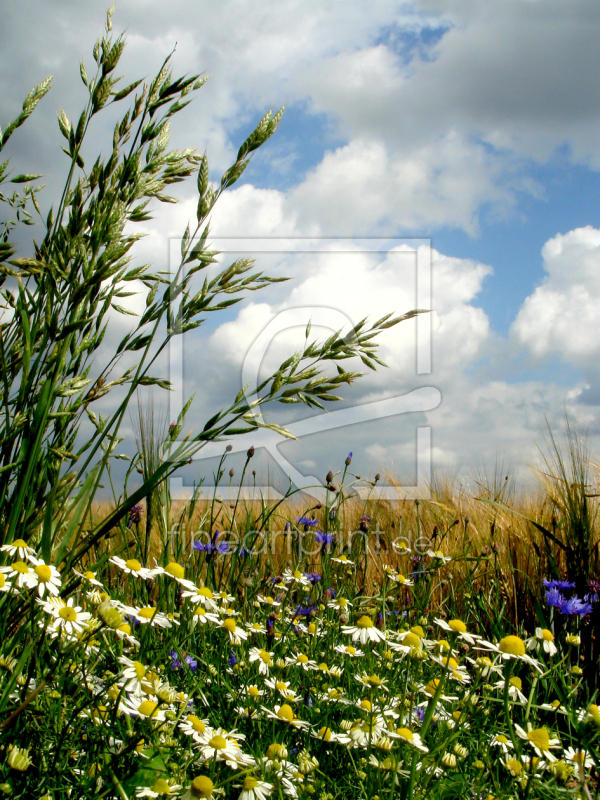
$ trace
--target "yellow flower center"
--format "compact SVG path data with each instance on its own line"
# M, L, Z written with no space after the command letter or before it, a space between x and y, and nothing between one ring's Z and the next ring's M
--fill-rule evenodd
M397 577L397 581L402 584L404 584L406 581L405 575L398 573Z
M20 573L25 574L29 573L29 567L25 562L21 561L17 561L11 565L13 570Z
M225 749L227 745L227 741L224 737L219 735L215 735L210 739L209 744L210 747L216 750L221 750Z
M345 647L345 652L351 655L355 655L356 653L356 649L354 646L350 645Z
M151 789L154 792L158 794L170 794L170 787L167 781L162 778L158 778L152 786Z
M408 741L414 741L414 737L412 732L408 729L406 728L398 728L396 732L397 734Z
M548 750L550 742L549 733L545 727L539 729L535 729L528 732L527 737L534 746L543 752Z
M586 754L584 751L578 750L580 751L575 752L572 757L572 761L580 766L584 765Z
M294 717L292 707L288 704L284 704L277 710L277 717L283 721L290 723L292 722Z
M362 709L370 712L372 708L372 706L371 702L367 699L363 699L360 704L360 706Z
M297 662L301 664L304 664L308 662L309 661L308 656L307 656L304 654L300 654L297 659Z
M522 681L519 677L515 676L511 676L509 680L509 684L514 687L520 691L522 690Z
M254 698L260 696L260 692L256 686L251 686L248 691L249 695Z
M68 622L74 622L77 618L77 613L74 608L65 606L59 610L59 616L64 620Z
M140 661L134 660L133 665L137 679L141 681L144 677L146 673L146 668Z
M268 746L266 753L268 758L271 759L275 758L282 748L281 744L274 742Z
M165 572L175 578L182 579L184 576L184 569L181 565L174 562L170 562L165 568Z
M519 776L522 770L522 766L520 762L510 759L506 763L506 765L509 770L515 777Z
M542 638L544 641L553 642L554 640L554 636L550 630L546 629L542 629Z
M448 657L443 659L443 662L444 666L448 666L450 670L450 671L455 672L458 668L458 664L456 660L452 657Z
M274 601L272 597L270 596L268 596L265 598L265 602L268 604L272 604Z
M287 685L283 682L282 681L278 681L277 683L276 681L276 689L280 692L287 694L289 690L288 689Z
M156 713L159 704L157 702L146 700L139 705L138 709L138 713L143 716L148 717L152 716Z
M194 612L194 615L197 616L202 617L206 616L206 609L201 606L198 606Z
M131 632L131 627L128 623L124 623L118 627L118 630L126 634L130 634Z
M421 641L419 637L415 633L409 632L403 637L402 644L408 647L415 648L418 650L422 649Z
M434 678L425 686L425 693L433 697L435 694L440 684L440 679Z
M0 573L0 588L3 588L5 585L5 579L4 574Z
M557 700L552 701L551 705L554 709L558 709L560 706L560 702L557 698Z
M201 720L195 715L189 715L186 721L191 724L193 728L196 732L203 733L205 730L205 723Z
M462 620L455 619L448 622L448 626L455 632L460 633L464 633L468 630L465 624Z
M141 563L136 559L128 559L125 564L126 568L132 571L139 571L142 567L141 568Z
M302 577L302 573L298 570L295 570L293 574L294 578L298 579L299 581Z
M258 780L251 776L246 776L244 780L243 786L244 790L254 790L258 785Z
M419 639L423 639L425 636L425 634L423 629L420 625L416 625L410 628L410 632L417 636Z
M34 572L38 577L40 582L47 583L52 578L52 573L50 567L44 564L36 566Z
M326 741L330 741L332 737L332 733L330 728L326 727L323 727L319 729L318 733L318 737L323 740Z
M365 615L361 616L357 622L357 627L362 629L373 628L374 624L371 618Z
M271 655L267 650L261 649L259 655L260 659L266 664L268 665L272 664Z
M500 640L499 647L500 652L504 653L511 656L523 656L526 652L525 642L517 636L507 636Z
M341 598L338 600L338 604L341 608L345 608L346 607L348 603L347 599L343 598Z
M224 619L223 626L228 632L233 633L235 632L236 628L236 623L234 619L230 618L229 618L225 620Z
M88 571L84 572L84 577L88 579L89 580L95 579L95 574L91 571Z
M203 587L198 590L197 595L205 597L209 599L213 599L213 594L211 590L207 587Z
M213 781L208 776L199 776L194 778L191 785L191 793L192 797L211 798L214 787Z
M12 547L17 548L27 548L27 544L26 543L23 539L20 538L16 539L12 542Z
M144 607L139 609L137 615L145 619L151 620L156 613L157 609L153 607Z
M308 625L307 630L308 634L312 634L316 633L317 627L316 629L316 624L313 622L312 622Z
M506 744L508 741L507 737L501 734L497 734L496 739L497 743L502 744Z
M345 554L341 554L338 560L341 562L347 562L348 560L347 556Z
M382 682L380 678L374 674L371 675L366 677L365 681L371 685L372 686L380 686Z

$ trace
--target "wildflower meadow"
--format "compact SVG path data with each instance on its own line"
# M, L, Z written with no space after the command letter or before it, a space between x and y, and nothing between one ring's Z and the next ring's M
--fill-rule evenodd
M183 436L187 407L163 432L149 424L148 406L140 405L136 456L120 455L121 426L141 392L169 390L169 382L152 374L172 339L281 278L265 276L245 258L222 268L210 247L209 216L221 194L238 181L254 152L274 134L283 111L267 113L241 146L235 161L217 183L210 181L207 154L169 149L170 125L206 82L202 76L173 77L168 59L152 81L124 84L115 74L126 38L112 34L112 8L89 65L79 65L88 100L78 119L57 118L68 173L62 194L42 215L39 174L12 175L8 159L0 165L1 201L6 212L0 244L2 315L0 319L1 418L0 487L0 796L40 800L163 798L370 800L428 798L600 798L599 621L597 471L582 439L567 426L565 444L551 436L538 493L522 493L500 472L468 494L449 481L433 481L429 499L393 502L376 498L380 476L358 477L350 454L340 452L321 485L322 503L290 489L279 501L247 500L241 490L252 485L252 433L265 424L285 437L285 429L263 422L257 410L270 401L321 407L361 375L344 367L349 362L378 367L376 334L421 312L406 310L317 343L310 338L249 396L243 391L198 432ZM172 202L167 186L190 178L198 182L197 220L183 234L179 267L168 273L130 265L138 237L134 224L149 219L154 203ZM171 499L168 480L205 442L224 442L212 495L199 490L186 502ZM147 289L145 308L106 362L97 358L114 314L132 315L118 303L136 281ZM21 115L0 132L2 150L52 86L47 78L25 98ZM112 120L106 149L91 162L84 138L98 115ZM229 471L229 438L245 434L249 444L242 475ZM26 255L17 255L27 225L43 231ZM218 491L228 471L236 500L224 502ZM123 486L113 481L115 463L125 464ZM100 502L99 488L113 486L113 502Z

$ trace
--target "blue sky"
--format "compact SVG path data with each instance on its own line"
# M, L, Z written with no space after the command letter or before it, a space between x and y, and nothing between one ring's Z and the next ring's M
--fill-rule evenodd
M378 0L367 7L357 2L307 4L292 0L257 5L231 0L218 4L176 0L167 7L156 0L121 0L114 17L115 30L127 28L128 46L122 64L126 80L153 72L177 41L175 71L212 73L210 81L173 131L172 144L207 149L215 181L235 157L236 149L267 108L288 104L276 136L258 153L239 184L221 201L213 220L213 234L321 241L320 237L342 237L349 252L362 237L410 237L430 240L433 249L431 318L433 369L427 377L414 372L414 328L382 337L382 350L391 370L367 377L349 392L342 409L382 400L424 385L439 389L443 401L432 410L349 427L284 445L290 460L302 474L319 475L341 463L350 449L363 474L388 471L398 476L414 473L416 427L430 428L432 468L464 479L498 457L510 462L523 479L540 463L538 448L549 425L559 432L566 409L574 426L598 443L600 404L600 101L598 37L600 6L592 0L512 0L492 4L484 0ZM189 425L198 425L239 388L241 369L252 343L269 322L299 306L329 307L353 320L364 311L375 318L389 310L406 311L414 300L414 287L389 257L362 260L353 252L345 267L321 244L321 258L288 257L294 280L236 308L185 343L191 361L184 393L197 392ZM12 150L15 168L46 173L48 199L60 184L61 170L56 112L63 106L72 118L84 99L77 61L87 58L104 21L104 2L22 2L3 9L0 125L12 117L31 86L53 71L56 85ZM196 207L192 182L179 190L180 205L160 208L139 249L138 259L166 262L171 239L180 235ZM280 333L266 354L264 370L299 345L299 328ZM91 149L104 147L109 124L92 132ZM264 451L256 460L260 470L273 474L278 468ZM275 257L268 257L268 269L285 270ZM210 473L212 460L192 467ZM115 319L115 340L123 323ZM285 422L279 409L272 417Z

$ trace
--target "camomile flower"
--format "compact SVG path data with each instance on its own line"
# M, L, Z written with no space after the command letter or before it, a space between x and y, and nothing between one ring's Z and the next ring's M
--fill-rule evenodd
M351 658L360 658L364 656L364 651L356 648L352 645L343 646L345 645L339 645L335 647L336 652L340 653Z
M170 784L163 778L158 778L152 785L151 787L137 787L135 797L149 797L153 798L174 796L179 795L183 787L180 785L174 784Z
M557 761L556 757L551 753L551 749L561 748L559 739L552 739L548 730L544 727L536 729L530 728L526 731L518 725L515 725L515 731L519 737L529 742L538 756L541 758L545 757L549 761Z
M219 607L214 598L213 592L207 587L198 588L194 585L193 587L182 592L182 597L187 598L194 604L200 604L211 611L217 611Z
M62 631L70 636L72 635L81 634L91 617L91 613L82 611L81 607L74 605L74 599L71 597L60 605L48 602L43 605L45 611L55 617L50 626L57 631Z
M240 644L242 639L247 640L248 636L244 629L237 625L236 621L232 617L228 617L217 624L226 630L229 636L230 642L233 644Z
M497 734L493 736L489 743L489 747L498 747L502 752L505 756L514 747L512 741L508 737L503 734Z
M263 706L262 707L268 717L279 721L295 728L304 729L309 728L310 724L308 722L300 720L295 714L293 708L287 703L280 705L274 705L273 711Z
M383 568L384 573L387 578L396 583L407 586L414 586L414 582L407 578L402 574L398 572L395 568L389 565L385 565Z
M146 580L153 578L153 573L151 569L143 567L139 561L133 558L125 560L117 556L109 558L109 562L114 564L120 568L124 572L140 578Z
M527 648L525 642L519 637L511 635L501 639L498 644L494 644L482 639L478 641L479 647L476 649L485 649L496 653L506 660L513 658L528 663L540 672L543 671L540 663L527 654Z
M256 621L247 625L247 632L250 634L266 634L266 628L258 622Z
M351 635L353 641L359 641L363 646L369 641L378 642L385 640L385 634L374 626L373 620L369 617L363 614L358 620L355 626L342 626L342 632L347 635Z
M431 549L427 551L427 554L432 560L440 562L443 564L450 562L452 558L447 556L440 550L435 551Z
M370 714L368 719L359 719L351 726L348 732L352 743L354 747L365 747L381 738L381 736L390 734L386 719L382 716L378 714ZM393 738L397 738L395 733Z
M434 697L441 683L441 679L437 678L433 678L426 684L419 687L419 691L423 692L425 694L430 697ZM442 693L439 695L439 699L447 701L454 701L458 700L458 697L445 694L442 689Z
M396 736L402 741L424 752L429 752L428 748L423 744L420 734L407 728L401 727L395 729Z
M348 566L352 566L356 563L350 559L344 554L339 555L339 556L331 558L331 561L337 563Z
M2 573L10 578L13 586L19 589L26 588L33 588L37 586L38 582L38 578L31 565L29 565L24 561L17 561L5 567L0 567L0 573Z
M166 615L159 612L156 607L148 606L146 607L126 607L126 613L134 617L140 624L168 628L172 628L172 621Z
M41 598L47 592L52 595L58 595L61 585L61 577L59 571L54 566L45 564L44 560L31 557L30 560L34 567L34 572L38 579L38 593Z
M215 787L213 781L207 776L201 775L194 778L186 792L182 795L181 800L198 800L198 798L204 798L205 800L209 800L217 795L224 795L224 790Z
M314 670L318 668L316 661L309 659L307 655L301 653L296 656L293 656L286 658L286 666L297 666L301 668L306 671Z
M317 696L320 701L336 703L344 705L350 705L350 700L345 699L343 690L341 688L331 687L324 692L318 695Z
M145 679L149 669L142 663L136 660L132 660L122 655L118 660L125 668L122 672L123 681L121 683L124 687L126 691L133 693L136 697L140 697L146 693L146 689L149 687L148 680Z
M447 622L441 618L437 618L433 621L440 626L443 630L455 633L463 640L473 645L481 638L479 635L469 633L465 624L462 620L456 619L451 620Z
M219 601L224 605L227 606L234 602L235 602L235 597L227 593L226 591L222 590L216 596Z
M260 674L266 675L270 675L270 668L274 665L272 652L256 647L250 649L248 654L250 663L257 663Z
M233 769L245 766L252 766L256 763L254 759L251 755L244 754L238 740L244 738L242 734L235 734L235 731L228 732L221 728L217 728L209 738L205 735L199 746L199 748L205 760L213 759L224 762Z
M560 702L558 699L557 699L549 703L544 703L539 705L539 708L544 710L562 714L565 715L568 713L566 709Z
M312 736L326 743L333 743L345 745L351 743L351 739L346 733L335 733L328 727L323 726L317 731L311 731Z
M466 655L466 660L470 662L480 673L482 677L486 678L494 673L498 674L502 674L502 667L494 664L490 658L486 656L481 656L476 659L473 659Z
M151 571L153 577L159 576L163 575L176 581L186 589L190 591L196 589L195 583L185 578L185 570L183 566L175 562L170 562L165 568L158 566L155 561L156 566Z
M343 597L338 597L328 603L327 606L328 608L332 608L343 612L353 605L350 601Z
M192 625L212 623L213 624L219 624L220 620L219 616L215 613L208 611L203 605L197 604L193 611L191 619Z
M271 596L265 596L258 594L255 600L260 604L264 604L273 607L281 607L281 601L275 599Z
M273 784L258 779L248 774L241 785L237 784L234 784L235 788L241 788L242 790L239 796L238 800L266 800L266 798L270 796L273 790Z
M356 674L354 675L355 679L364 686L370 689L387 692L388 690L387 685L387 681L378 677L376 674L369 674L364 671L361 675Z
M288 568L284 572L282 576L283 580L287 583L295 583L306 588L311 587L311 582L301 571L297 570L292 571L292 570Z
M208 719L201 719L197 716L193 714L189 714L179 723L179 730L187 736L191 736L196 742L204 741L202 737L207 736L211 738L213 731Z
M17 556L20 560L27 559L30 561L35 552L23 539L19 538L8 544L0 546L0 551L7 552L12 557Z
M399 539L392 542L392 547L395 552L399 554L407 554L413 552L409 546L408 542L404 539Z
M585 750L569 747L564 749L564 759L570 762L580 770L580 771L593 768L594 763L593 759L588 754Z
M75 569L73 569L73 573L79 577L84 579L91 585L103 588L103 584L96 579L94 572L88 570L82 573Z
M527 704L527 699L522 690L522 680L517 676L510 676L509 681L509 688L508 692L509 698L522 704ZM506 682L502 680L494 683L494 688L501 690L503 690Z
M300 698L293 689L290 688L290 682L288 681L277 680L275 678L264 681L266 686L274 691L277 691L287 702L298 702Z
M146 699L142 699L138 697L131 696L121 701L120 708L126 713L133 716L138 716L143 719L149 719L155 722L164 722L166 718L165 710L161 708L161 704L158 700Z
M555 655L557 652L557 648L554 642L554 635L550 630L537 627L535 631L535 635L526 641L528 649L533 650L537 650L541 647L545 652L551 656Z
M12 583L7 581L4 573L0 571L0 592L13 593L17 591L14 589Z

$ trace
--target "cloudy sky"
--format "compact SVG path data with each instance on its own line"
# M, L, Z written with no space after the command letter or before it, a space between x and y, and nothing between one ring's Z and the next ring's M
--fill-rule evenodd
M262 375L302 343L305 319L312 316L314 333L415 307L428 285L421 268L431 259L431 310L427 332L410 322L381 336L381 354L389 366L344 392L343 414L318 423L311 412L291 415L286 407L265 411L265 418L295 425L302 438L261 452L255 463L264 481L281 482L287 474L319 477L340 467L349 450L359 474L391 473L410 486L418 469L417 431L426 429L434 471L464 478L499 460L525 477L538 462L548 425L559 433L566 409L573 424L589 434L594 450L600 442L600 81L600 7L595 0L505 0L499 4L480 0L353 1L279 2L120 0L113 19L116 32L126 29L127 47L119 68L125 82L154 74L172 49L175 72L212 75L195 101L173 124L172 145L207 150L214 181L234 161L238 146L268 108L287 107L278 132L256 156L240 182L220 202L211 221L215 246L254 254L259 266L293 279L254 296L183 344L184 395L196 394L188 425L197 426L241 388L244 364ZM74 119L86 100L77 62L92 64L91 49L102 29L107 3L90 0L19 0L0 9L0 126L12 119L30 88L51 73L55 86L9 150L15 169L46 174L42 206L48 208L66 173L56 116L61 107ZM165 266L174 241L195 214L195 188L193 180L180 189L178 206L160 206L136 257ZM112 128L99 121L88 145L90 151L109 148ZM184 477L184 485L211 474L213 459L197 461ZM422 334L431 346L430 369L424 359ZM425 392L404 401L397 399L418 388Z

